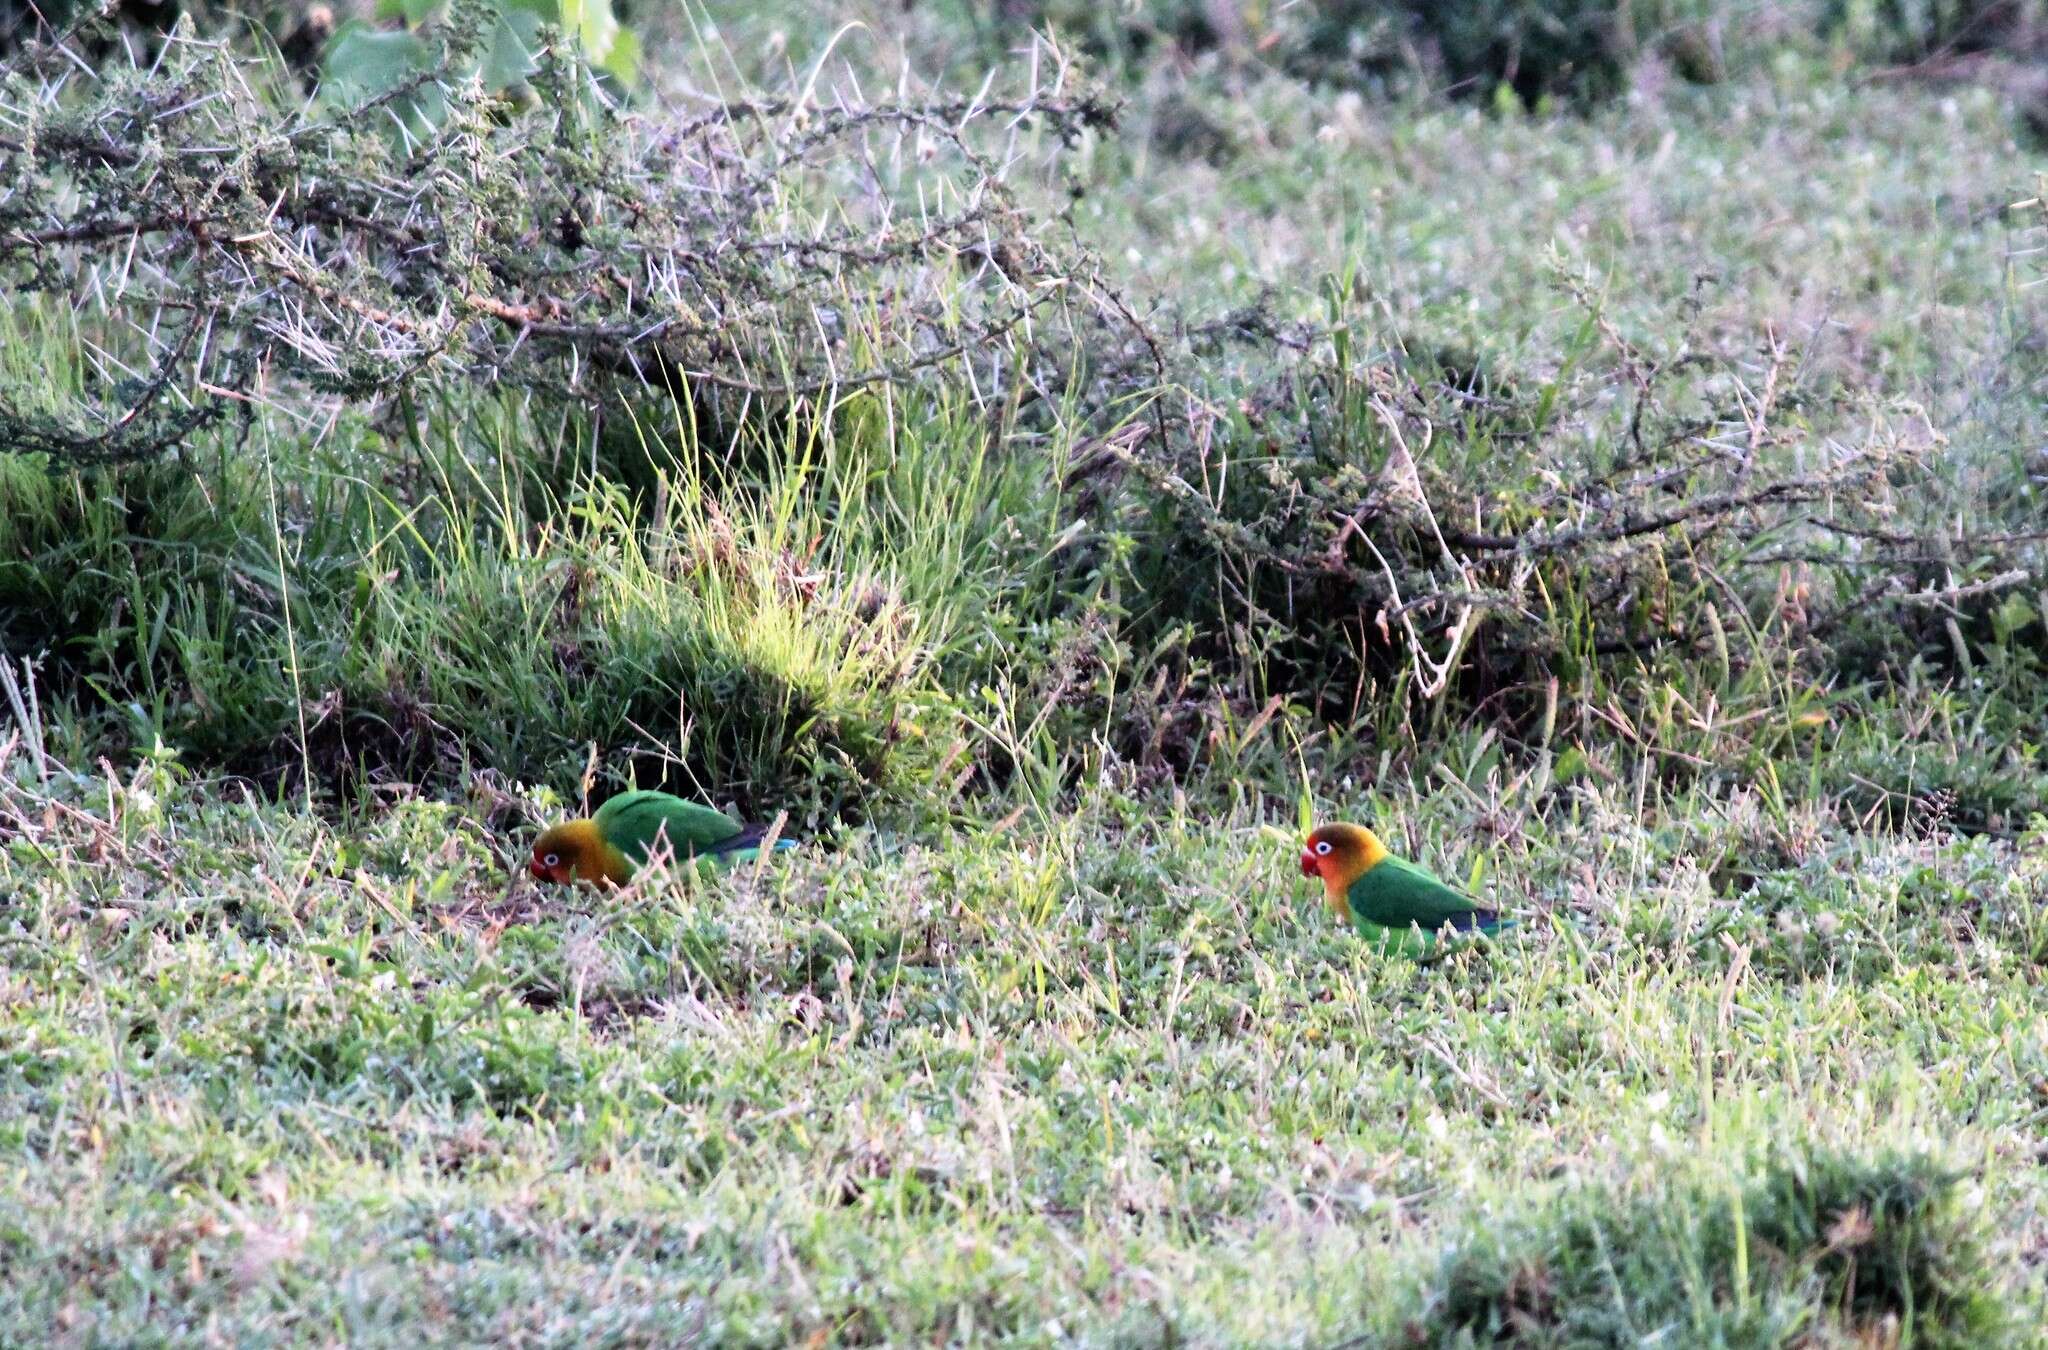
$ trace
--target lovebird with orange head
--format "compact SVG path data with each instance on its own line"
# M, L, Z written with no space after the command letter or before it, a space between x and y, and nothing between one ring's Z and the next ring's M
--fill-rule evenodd
M1424 955L1439 947L1446 929L1454 933L1489 933L1513 923L1454 889L1420 867L1394 857L1370 828L1338 822L1313 829L1299 857L1303 875L1321 879L1332 912L1385 952L1413 956Z
M556 884L626 885L657 851L666 851L678 864L694 859L707 866L726 866L757 858L768 834L766 827L742 825L716 809L658 791L636 790L610 797L590 818L574 819L543 831L534 844L528 871L538 880ZM777 838L771 851L795 847L793 839Z

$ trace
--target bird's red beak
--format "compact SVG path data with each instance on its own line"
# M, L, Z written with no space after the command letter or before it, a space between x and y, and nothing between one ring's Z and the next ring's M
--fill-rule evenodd
M538 880L546 881L550 879L548 871L539 860L537 858L529 860L529 873Z
M1308 848L1304 847L1300 856L1301 871L1304 876L1313 877L1320 875L1319 861L1313 851Z

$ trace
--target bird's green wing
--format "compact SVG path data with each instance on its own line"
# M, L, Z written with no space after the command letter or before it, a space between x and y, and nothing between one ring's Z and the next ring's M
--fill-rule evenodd
M658 838L665 838L668 848L679 858L685 855L719 853L744 832L741 825L717 810L661 792L642 790L615 795L601 806L593 818L605 840L625 854L636 867L647 860Z
M1492 928L1498 916L1417 866L1395 858L1386 858L1362 874L1350 887L1346 895L1356 925L1373 924L1383 928L1402 929L1417 927L1432 933L1448 924L1458 930Z

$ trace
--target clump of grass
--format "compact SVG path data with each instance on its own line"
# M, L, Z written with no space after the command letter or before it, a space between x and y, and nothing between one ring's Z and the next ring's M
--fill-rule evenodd
M1529 1346L1637 1344L1645 1336L1677 1336L1687 1343L1777 1343L1802 1335L1832 1345L1876 1336L1920 1345L1959 1347L2002 1344L2013 1325L1983 1282L1989 1258L1980 1220L1964 1204L1962 1177L1923 1155L1863 1157L1824 1149L1779 1159L1751 1181L1724 1186L1686 1180L1634 1195L1598 1189L1570 1193L1488 1235L1461 1243L1428 1287L1408 1334L1417 1343L1452 1344L1506 1340Z
M1753 1234L1781 1253L1799 1254L1810 1266L1825 1303L1852 1330L1898 1326L1901 1336L1932 1347L1993 1344L2012 1326L2002 1302L1986 1290L1983 1272L1993 1264L1981 1217L1970 1202L1968 1178L1928 1156L1898 1155L1864 1158L1837 1152L1823 1152L1779 1163L1768 1172L1747 1202Z
M0 569L11 641L47 653L58 687L99 691L112 732L146 746L159 737L254 775L310 773L328 785L357 775L449 780L472 766L573 789L590 763L656 781L754 806L805 803L833 815L868 792L903 793L954 747L933 656L948 634L853 537L826 537L800 518L712 492L697 478L667 479L651 519L620 489L592 481L542 518L527 516L522 482L486 484L458 457L431 466L441 480L403 505L356 476L315 471L270 499L265 478L234 461L210 471L145 464L64 483L30 461L5 464L11 561Z
M1061 525L1037 455L1000 454L966 401L854 397L826 422L777 419L781 440L743 429L718 453L696 441L696 425L638 427L639 489L589 472L590 452L533 400L442 407L394 448L360 419L342 417L315 448L266 418L250 432L220 428L195 441L181 460L60 471L33 456L0 462L0 623L13 649L41 656L51 688L91 717L108 747L176 744L201 763L328 786L394 779L449 784L477 769L582 795L591 771L812 819L864 813L883 801L946 801L987 757L960 711L979 685L1020 664L1019 652L1062 631L1048 551ZM41 348L60 382L74 349L54 341Z
M655 517L637 516L622 491L592 484L566 503L559 519L477 531L465 520L391 548L409 581L403 586L371 587L347 642L315 654L314 691L327 671L342 711L357 703L392 728L409 700L460 753L521 776L571 780L592 748L607 765L638 757L642 778L769 809L793 793L830 814L857 802L864 790L901 791L914 779L913 762L930 771L950 743L946 696L934 681L933 650L944 634L856 552L740 499L721 499L688 480L672 483ZM387 557L372 549L363 565L377 571Z

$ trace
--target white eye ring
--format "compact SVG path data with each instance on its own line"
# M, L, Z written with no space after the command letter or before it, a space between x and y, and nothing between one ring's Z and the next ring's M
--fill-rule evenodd
M549 853L543 857L543 864L549 867L553 867L558 865L560 861L559 855L554 853Z
M1332 851L1331 844L1327 841L1321 841L1316 844L1315 848L1316 854L1327 856Z

